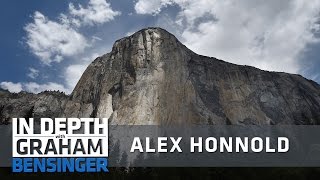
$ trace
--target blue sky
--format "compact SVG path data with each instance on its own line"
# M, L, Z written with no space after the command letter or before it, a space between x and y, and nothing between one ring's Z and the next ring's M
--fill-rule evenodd
M139 29L151 26L158 26L166 29L175 35L179 40L196 53L219 58L237 64L251 65L268 71L279 71L302 74L307 78L320 82L320 63L319 56L320 48L319 37L320 29L319 25L320 1L291 0L278 2L277 0L264 1L236 0L217 1L213 0L117 0L87 0L51 1L33 0L28 1L14 0L7 0L2 2L0 13L1 24L0 59L0 86L13 92L18 92L22 90L37 93L46 89L61 90L70 93L86 67L94 58L110 51L114 41L118 39L131 34Z

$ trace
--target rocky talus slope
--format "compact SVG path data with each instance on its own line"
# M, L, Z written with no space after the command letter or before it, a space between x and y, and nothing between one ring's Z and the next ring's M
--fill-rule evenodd
M10 123L12 118L16 118L21 117L28 118L35 117L33 118L50 117L60 117L64 110L67 101L69 97L61 92L54 92L47 91L36 94L28 93L24 92L16 93L11 93L8 91L0 89L0 124L6 124Z
M115 42L111 52L95 59L87 68L70 96L66 96L60 93L45 92L36 95L27 93L12 94L5 91L0 91L0 113L2 120L14 117L22 117L31 115L37 117L92 117L109 118L110 124L128 124L143 125L156 124L167 125L176 124L180 125L197 124L302 124L320 124L320 85L299 75L264 71L253 67L236 65L213 58L199 55L191 51L181 43L171 34L161 28L148 28L139 31L131 36L123 38Z

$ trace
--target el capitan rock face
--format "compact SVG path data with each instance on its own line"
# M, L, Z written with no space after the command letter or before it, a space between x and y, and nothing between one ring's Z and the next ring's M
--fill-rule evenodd
M139 31L131 36L116 41L111 52L97 58L89 65L76 86L70 97L52 96L49 104L53 101L58 103L48 106L43 105L42 111L50 114L33 113L37 116L46 115L50 117L92 117L109 118L110 124L129 124L142 125L157 124L166 125L177 124L181 125L202 124L320 124L320 86L316 83L306 79L299 75L263 71L253 67L236 65L213 58L198 55L187 48L182 44L171 34L161 28L147 28ZM25 96L21 94L22 98L15 101L6 101L1 112L7 112L6 108L10 105L17 108L16 104L25 102ZM42 96L29 94L31 99L36 98L45 100L49 95ZM39 108L31 106L39 101L30 101L30 107ZM0 93L0 100L8 98ZM12 118L17 116L11 113ZM11 115L6 113L6 117Z

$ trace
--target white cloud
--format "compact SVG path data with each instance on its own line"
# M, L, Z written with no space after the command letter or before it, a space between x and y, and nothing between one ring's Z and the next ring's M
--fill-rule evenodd
M92 52L88 53L89 55L82 58L80 62L73 64L72 64L65 68L63 75L64 75L65 82L66 86L70 93L71 93L80 79L82 75L90 63L95 59L100 56L100 55L105 53L105 49L109 49L107 48L100 47L100 49L96 49Z
M35 12L33 17L34 21L33 23L30 23L25 26L25 29L27 33L27 40L26 42L33 54L34 54L40 58L41 62L48 65L53 62L59 62L63 60L64 56L72 56L81 52L88 46L87 40L84 36L68 25L63 23L59 22L52 21L39 12Z
M294 73L301 72L302 67L299 61L305 52L307 45L311 43L315 43L320 40L314 36L313 32L320 30L318 24L320 8L320 1L309 1L299 0L283 1L273 0L267 1L259 0L254 2L250 0L227 0L223 1L213 0L200 0L196 1L188 0L171 0L182 9L174 19L176 26L180 26L182 30L179 34L184 44L195 52L205 55L212 56L226 60L233 63L251 65L265 70L282 71ZM152 6L151 11L158 13L169 4L163 5L163 1L159 0L154 0L152 5L148 4L148 0L139 0L135 5L136 12L142 14L150 14L147 8Z
M33 79L37 78L39 75L39 70L38 70L34 68L29 68L29 74L28 72L27 76Z
M165 7L173 3L173 0L139 0L135 5L135 11L139 14L150 14L154 15L158 14L161 10L161 8Z
M80 24L87 25L103 24L112 20L117 16L121 14L119 11L115 11L111 8L109 3L104 0L90 0L88 4L85 8L80 5L79 4L77 9L71 2L69 5L69 12L74 18L79 20Z
M76 65L71 65L67 67L65 71L65 75L66 83L69 89L72 91L76 85L87 66L87 64L74 64Z
M4 82L1 82L0 85L1 88L9 91L13 93L17 93L21 91L22 91L22 84L20 83Z
M33 22L28 24L24 28L27 34L26 42L32 53L38 57L44 64L49 65L53 62L61 62L66 57L71 57L83 52L88 47L91 45L85 36L81 33L79 28L83 26L91 26L108 22L112 20L117 16L121 14L119 11L114 11L105 0L90 0L85 8L80 5L79 4L77 9L71 2L69 5L69 11L65 14L61 13L57 19L57 21L51 20L40 12L36 11L33 16ZM93 39L92 43L93 43L98 39Z
M28 92L37 93L47 90L58 90L64 92L69 93L71 92L62 85L57 83L51 82L46 83L42 84L39 84L35 82L27 82L29 83L24 83L23 86L24 90Z
M72 92L61 84L55 83L54 82L50 82L42 84L39 84L35 82L26 82L22 83L20 82L16 83L10 82L1 82L0 84L0 88L5 89L13 93L17 93L21 91L24 91L34 93L39 93L46 90L58 90L64 92L68 94Z

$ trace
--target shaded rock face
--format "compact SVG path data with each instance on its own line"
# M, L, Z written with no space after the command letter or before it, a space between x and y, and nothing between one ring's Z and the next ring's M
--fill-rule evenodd
M62 114L64 110L65 104L69 98L64 93L56 92L44 92L37 94L33 94L24 92L18 93L12 93L0 89L0 124L7 124L11 122L12 118L18 118L20 117L29 118L33 117L34 118L48 117L53 118L58 117Z
M263 71L253 67L236 65L213 58L197 55L182 44L171 34L161 28L148 28L137 32L131 36L116 41L111 52L95 59L87 68L75 88L70 97L45 96L28 94L25 98L36 99L29 102L28 107L34 107L40 116L48 112L57 117L92 117L109 118L110 124L130 124L140 125L159 124L163 125L218 124L312 124L320 124L320 86L314 82L307 80L299 75ZM46 107L46 102L48 107L41 109L42 105ZM17 105L14 110L20 110ZM55 101L55 105L48 104ZM1 100L4 95L0 95Z

